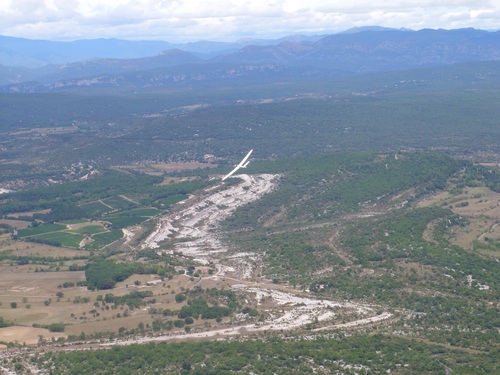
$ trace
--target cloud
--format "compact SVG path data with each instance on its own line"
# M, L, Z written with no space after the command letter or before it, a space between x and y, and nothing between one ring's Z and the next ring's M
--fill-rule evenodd
M218 40L233 40L240 37L275 37L299 33L330 33L361 26L372 25L400 28L449 28L472 27L496 30L500 13L500 0L442 0L397 0L389 2L380 0L327 1L323 0L230 0L69 0L1 0L0 5L0 34L41 39L64 40L85 38L112 37L128 39L160 39L174 41L207 39Z

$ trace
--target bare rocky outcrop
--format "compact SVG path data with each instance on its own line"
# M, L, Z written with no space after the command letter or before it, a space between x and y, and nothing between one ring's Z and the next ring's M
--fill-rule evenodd
M140 248L157 249L163 251L174 252L195 258L203 263L218 262L223 255L226 259L232 259L255 258L255 254L245 253L228 257L227 253L230 249L220 240L217 230L220 223L229 216L239 207L254 201L273 190L276 185L279 176L270 174L250 175L238 175L242 182L236 185L228 186L211 193L207 190L207 195L195 203L188 206L172 215L168 215L160 218L156 228L152 234L148 236ZM248 275L248 269L240 271L240 276Z

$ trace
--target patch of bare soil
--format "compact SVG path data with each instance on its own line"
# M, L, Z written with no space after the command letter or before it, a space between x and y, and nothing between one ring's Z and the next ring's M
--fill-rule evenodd
M219 165L209 162L171 162L169 163L146 163L134 165L129 165L113 166L113 168L124 171L130 170L131 171L139 171L145 173L156 175L164 174L162 173L167 172L171 172L191 170L197 169L214 168Z
M153 168L159 170L168 172L181 171L198 169L205 168L213 168L217 167L217 164L208 163L194 162L172 163L156 163L149 165Z
M33 217L34 214L45 214L50 213L51 209L44 209L46 210L42 210L33 212L24 212L12 213L7 216L15 218L24 217Z
M28 228L31 224L31 222L29 221L20 220L0 219L0 224L4 224L8 225L13 228L17 230L22 229Z
M0 235L0 252L5 251L10 251L12 255L18 256L41 257L66 257L87 256L88 252L84 250L73 250L68 248L49 246L51 245L40 244L14 240L10 234Z
M16 136L32 134L47 135L62 134L73 133L79 131L78 127L74 126L57 127L35 128L28 129L20 131L10 133L10 135Z
M39 336L43 336L45 339L49 339L62 337L66 337L65 333L60 333L50 332L48 329L40 328L17 326L8 327L0 328L0 340L4 342L12 343L16 343L30 345L36 345L38 341Z

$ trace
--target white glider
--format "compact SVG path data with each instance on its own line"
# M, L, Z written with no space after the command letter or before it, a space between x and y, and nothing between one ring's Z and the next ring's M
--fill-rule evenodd
M253 149L252 148L242 160L232 171L222 178L222 181L226 180L228 178L234 174L235 172L241 168L246 168L246 166L250 163L247 160L250 156L253 151Z

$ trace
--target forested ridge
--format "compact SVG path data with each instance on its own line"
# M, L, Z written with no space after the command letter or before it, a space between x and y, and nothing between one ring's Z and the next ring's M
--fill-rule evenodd
M241 228L246 223L258 228L257 220L264 220L265 215L273 215L273 211L267 209L271 206L274 211L286 205L286 213L282 220L289 224L295 221L311 220L313 222L330 219L346 213L358 211L362 204L368 205L385 202L391 197L399 192L414 188L414 193L409 199L416 199L421 195L444 188L449 177L459 169L468 164L441 154L388 154L380 155L366 152L361 153L335 154L253 165L255 171L281 173L280 189L248 207L239 210L225 223L228 227Z
M212 154L221 163L226 163L243 149L256 148L256 158L287 158L328 152L353 151L443 150L449 153L482 157L498 152L498 145L493 140L498 138L498 62L485 62L447 67L373 74L356 77L323 80L285 81L278 84L248 83L243 89L237 85L204 86L198 90L157 89L145 92L101 91L36 94L0 94L0 100L7 110L1 113L2 157L17 163L1 163L0 183L4 184L21 176L23 185L78 177L70 172L72 164L81 163L100 169L115 165L139 162L203 161L206 154Z

